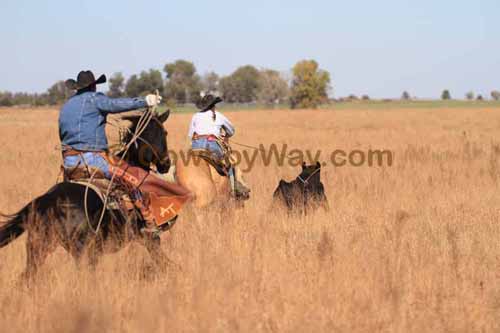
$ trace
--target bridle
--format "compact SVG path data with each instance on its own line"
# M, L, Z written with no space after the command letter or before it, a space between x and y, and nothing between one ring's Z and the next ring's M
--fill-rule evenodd
M316 173L320 171L321 168L320 167L318 168L313 172L304 180L301 176L300 174L297 178L305 185L303 186L307 186L309 183L310 178L316 174Z
M139 148L137 142L137 141L141 141L143 143L149 148L150 148L154 156L159 163L164 163L170 160L168 153L163 157L160 156L156 147L148 141L140 136L135 137L134 145L137 150ZM163 123L159 121L156 117L150 117L149 122L153 121L157 123L157 125L161 128L163 128L165 136L167 136L168 132L164 129L163 124ZM130 128L126 127L125 126L126 131L131 135L133 135L134 134ZM123 153L125 149L123 148L119 153Z

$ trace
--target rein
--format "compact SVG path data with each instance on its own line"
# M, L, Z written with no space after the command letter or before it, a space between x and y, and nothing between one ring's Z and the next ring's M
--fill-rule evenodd
M322 169L321 168L317 168L314 172L309 175L305 180L299 175L297 178L298 179L306 186L308 185L309 181L309 179L313 176L318 172Z
M163 162L169 159L168 155L162 158L158 153L156 147L150 143L150 142L139 136L134 143L137 149L137 141L140 141L146 145L150 148L154 156L159 162ZM120 131L125 131L129 134L133 136L134 136L134 133L128 127L124 126L120 126L116 124L110 123L112 122L108 122L106 123L116 128ZM125 146L122 142L123 147L122 147L115 153L112 154L116 155L122 155L122 156L126 154L126 144ZM160 127L163 127L163 125L159 120L154 117L152 117L149 122L151 121L155 121ZM123 140L121 137L120 139L121 143ZM122 136L122 134L119 135Z

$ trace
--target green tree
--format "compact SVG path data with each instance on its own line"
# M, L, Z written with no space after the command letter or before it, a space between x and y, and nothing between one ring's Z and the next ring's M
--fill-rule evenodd
M277 104L285 102L289 95L289 89L287 81L282 77L278 71L272 70L261 70L259 76L259 90L257 96L258 102L270 105L273 104Z
M122 97L124 94L125 79L121 72L117 72L112 75L109 80L109 87L108 96L115 98L118 97Z
M14 103L12 93L8 92L7 91L3 92L0 91L0 106L10 106L14 105Z
M151 69L148 71L142 71L139 76L133 75L128 79L125 88L125 92L128 97L132 97L143 96L147 94L153 93L157 90L162 91L163 89L163 80L161 72L158 70Z
M59 81L55 83L47 90L47 103L51 105L61 104L62 103L66 101L73 93L70 89L67 88L64 81Z
M218 91L219 86L219 76L214 72L209 72L204 75L201 81L202 88L204 91L213 92Z
M250 65L246 65L238 68L237 70L230 75L222 78L219 83L219 88L225 101L231 103L250 103L256 101L259 90L260 78L259 71L254 67Z
M449 100L451 99L451 95L449 91L450 90L444 90L441 95L441 99L444 100Z
M497 91L495 90L491 92L491 96L493 100L497 101L500 100L500 91Z
M466 99L469 100L473 100L475 96L474 92L472 91L470 91L466 93Z
M135 73L134 75L130 76L126 83L125 88L125 92L126 96L131 97L135 97L140 95L140 86L138 77Z
M297 63L293 68L293 75L291 93L291 108L315 108L328 99L328 92L330 81L330 76L328 72L320 69L318 63L314 60L304 60Z
M195 65L191 62L181 59L171 63L169 63L164 66L164 72L166 73L167 79L164 90L164 95L167 99L180 104L191 103L195 103L199 98L202 87L200 78L196 71Z

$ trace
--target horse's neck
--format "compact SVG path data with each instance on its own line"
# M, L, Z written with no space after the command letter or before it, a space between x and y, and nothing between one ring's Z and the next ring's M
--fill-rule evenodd
M141 166L139 155L139 149L136 148L134 144L133 143L125 155L125 151L120 154L120 158L121 158L130 165L132 166L139 167L146 170L148 168L145 168L142 164Z

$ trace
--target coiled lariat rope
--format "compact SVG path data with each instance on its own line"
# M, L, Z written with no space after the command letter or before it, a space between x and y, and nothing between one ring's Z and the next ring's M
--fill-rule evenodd
M107 209L107 204L112 185L113 185L116 174L119 168L114 168L114 171L108 185L106 193L104 197L103 208L102 208L99 220L95 230L92 226L88 213L87 201L88 197L88 191L92 182L92 181L99 169L94 170L86 186L84 197L84 206L87 223L91 231L96 235L97 235L100 229L104 216L105 212ZM119 161L117 165L120 165L124 158L128 152L129 148L138 140L146 128L153 117L156 111L156 106L148 107L144 113L142 113L136 126L135 130L132 134L131 140L127 143L121 152L121 156ZM157 89L155 92L157 97L159 96L159 92ZM142 139L141 141L146 141Z

